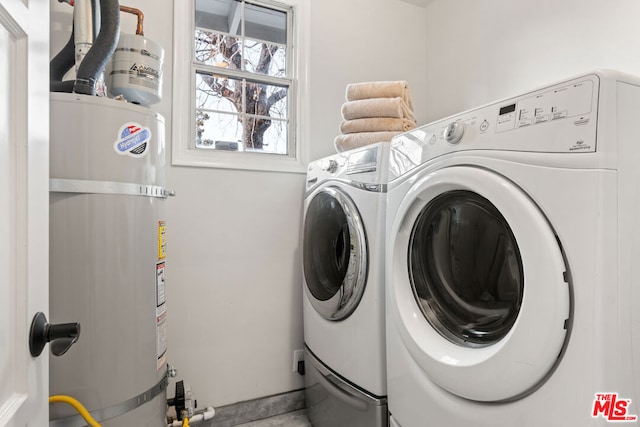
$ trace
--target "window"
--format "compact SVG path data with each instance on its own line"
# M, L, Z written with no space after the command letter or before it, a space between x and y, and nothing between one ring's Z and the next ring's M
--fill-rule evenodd
M308 0L284 0L277 2L262 0L194 0L189 19L191 29L180 23L185 17L184 5L175 7L177 44L174 83L174 128L172 150L174 164L185 165L305 172L306 161L301 132L305 120L301 111L309 111L300 101L305 90L305 83L300 78L300 70L305 68L303 45L298 39L304 39L300 31L303 6ZM188 41L189 57L182 51Z

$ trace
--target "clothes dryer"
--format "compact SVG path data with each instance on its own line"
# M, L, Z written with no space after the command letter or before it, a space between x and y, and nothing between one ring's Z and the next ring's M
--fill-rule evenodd
M306 373L305 378L307 409L310 420L315 427L383 427L387 426L384 300L384 252L386 180L389 143L381 143L345 152L311 163L308 170L303 229L304 298L303 305Z
M634 260L640 255L640 185L640 131L640 79L611 71L597 71L447 118L403 134L392 141L387 204L387 344L389 408L393 422L402 427L445 426L600 426L612 421L637 421L640 384L640 264Z

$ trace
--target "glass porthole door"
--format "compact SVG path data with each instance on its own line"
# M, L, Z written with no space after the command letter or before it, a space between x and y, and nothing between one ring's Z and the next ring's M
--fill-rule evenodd
M320 315L329 320L340 320L349 316L357 307L365 288L368 265L367 243L363 223L356 206L347 194L335 187L327 187L317 192L308 203L304 219L303 262L306 292L312 305Z
M505 337L515 323L522 301L524 286L522 262L517 242L509 225L492 203L478 194L462 190L454 190L436 197L424 207L415 222L409 243L409 275L414 295L425 318L443 337L458 345L470 347L490 346Z
M547 378L559 360L567 335L567 326L570 315L570 295L567 271L561 249L551 225L535 203L516 185L499 174L488 170L469 166L452 166L427 174L416 182L400 205L390 235L391 260L389 264L391 281L388 285L390 317L397 327L403 342L417 363L430 379L453 394L472 400L491 402L517 399L531 392Z

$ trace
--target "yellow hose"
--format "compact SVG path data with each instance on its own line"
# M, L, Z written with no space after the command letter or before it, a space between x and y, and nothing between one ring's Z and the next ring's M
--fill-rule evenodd
M49 403L64 403L68 404L74 408L85 420L91 427L101 427L101 425L97 422L95 420L86 409L79 401L72 397L64 395L54 395L49 397Z
M189 422L187 417L186 417L184 418L183 419L183 423L182 427L189 427Z

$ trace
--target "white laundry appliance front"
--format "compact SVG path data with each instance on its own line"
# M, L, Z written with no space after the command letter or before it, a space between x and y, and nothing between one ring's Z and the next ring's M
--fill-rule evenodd
M640 365L640 262L640 225L640 79L611 71L598 71L453 116L406 133L392 141L387 203L387 260L386 264L388 397L392 423L402 427L449 426L599 426L614 422L636 422L639 413Z
M307 175L307 190L304 209L304 238L303 245L304 291L303 301L304 335L306 348L305 367L305 384L308 416L315 427L385 427L389 424L386 397L385 323L384 306L384 253L386 180L389 143L380 143L348 151L311 163Z

